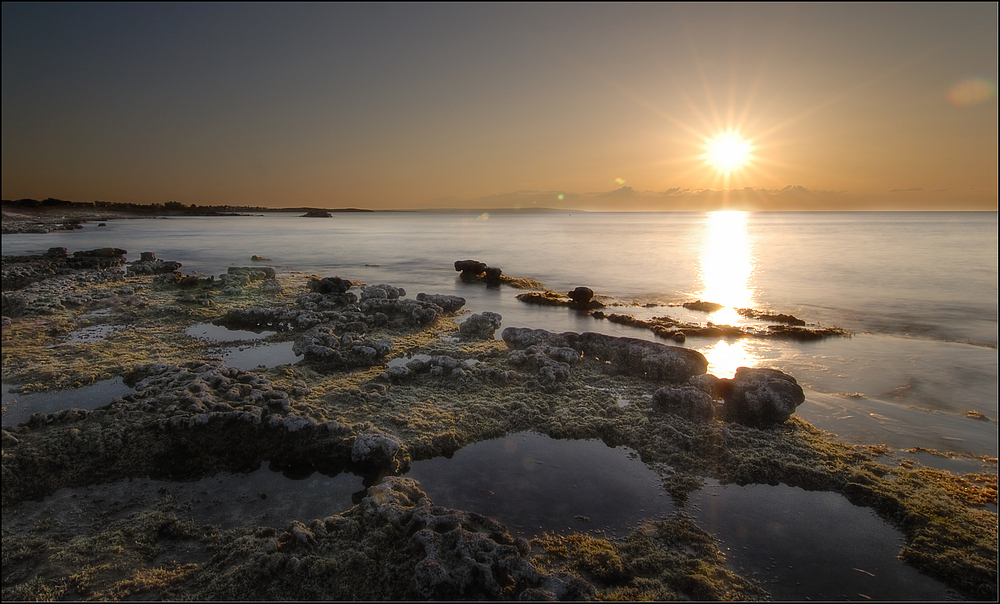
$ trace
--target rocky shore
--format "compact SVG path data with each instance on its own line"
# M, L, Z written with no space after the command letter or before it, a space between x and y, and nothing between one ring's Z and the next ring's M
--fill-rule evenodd
M883 463L893 454L882 446L844 446L793 415L806 398L793 376L768 368L741 368L731 380L706 374L707 359L693 350L638 339L507 327L495 338L502 318L494 313L468 314L464 298L322 275L278 274L268 266L233 267L217 278L187 276L180 265L148 253L128 264L121 249L51 250L41 255L3 258L3 379L23 393L74 389L118 376L133 390L93 409L69 408L2 427L3 596L4 600L101 599L493 599L756 600L769 596L760 584L727 568L716 538L683 513L644 522L623 540L578 531L525 539L490 517L434 504L434 486L404 477L414 461L452 455L466 445L529 429L559 439L598 438L611 447L628 446L660 474L664 488L679 505L708 478L735 484L778 484L839 493L855 504L873 509L906 536L900 559L970 598L993 600L997 590L996 471L961 476L918 466ZM111 506L99 495L74 499L72 507L38 520L26 510L58 492L155 478L179 482L260 468L263 462L299 473L361 476L365 487L349 509L331 509L320 518L298 518L278 529L248 522L232 528L193 523L182 501L154 487ZM185 334L193 324L271 333L266 342L289 343L303 359L296 364L248 370L227 366L210 343ZM504 283L502 273L459 263L470 282ZM71 344L71 333L106 326L106 338ZM582 308L591 304L593 292L577 291L566 299Z

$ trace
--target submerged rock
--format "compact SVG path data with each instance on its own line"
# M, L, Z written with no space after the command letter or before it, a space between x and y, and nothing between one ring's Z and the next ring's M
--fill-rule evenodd
M724 305L712 302L709 302L698 300L699 301L683 303L682 306L687 309L710 313L715 312L725 307Z
M488 288L499 288L501 282L502 270L496 267L487 267L485 270L485 283Z
M805 399L804 392L793 377L775 369L739 367L731 380L721 379L718 386L724 400L724 417L726 421L735 422L754 427L766 427L785 422Z

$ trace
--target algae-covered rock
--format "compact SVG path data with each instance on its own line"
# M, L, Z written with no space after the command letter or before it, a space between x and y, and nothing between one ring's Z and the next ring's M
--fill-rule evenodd
M473 314L459 326L460 335L464 338L473 339L489 339L494 337L495 331L502 325L502 316L497 313L486 311L479 314Z
M704 355L696 351L633 338L617 337L591 332L580 334L569 332L558 334L541 330L511 327L502 331L502 338L513 349L525 349L533 345L546 343L558 347L570 347L587 357L599 359L609 363L619 372L660 380L673 381L685 381L694 376L706 373L708 362Z
M793 377L775 369L739 367L731 380L720 380L720 385L725 402L724 415L726 421L736 422L755 427L764 427L785 422L805 399L804 392Z
M396 460L396 456L400 452L401 444L398 438L392 435L380 432L359 434L352 447L351 458L354 463L370 466L381 467L390 467Z
M373 340L351 332L338 334L335 326L327 324L314 327L306 331L293 345L293 354L305 356L305 360L331 368L348 367L366 367L381 362L391 349L391 342L387 340Z
M392 300L400 298L405 295L405 290L388 284L377 284L364 287L361 296L362 301L373 299L388 299Z
M465 298L458 296L443 294L434 294L418 293L416 298L418 301L430 303L439 306L446 312L455 312L462 308L466 302Z
M715 409L712 397L704 391L694 387L684 387L680 388L664 387L655 392L652 399L654 408L659 411L672 413L696 420L712 420L715 416Z

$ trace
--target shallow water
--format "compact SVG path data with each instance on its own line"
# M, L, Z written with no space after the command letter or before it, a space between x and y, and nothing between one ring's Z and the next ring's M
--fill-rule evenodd
M305 521L319 519L348 510L363 492L362 478L351 474L331 476L315 474L299 479L290 478L265 466L251 473L222 473L188 482L176 482L147 479L132 479L78 488L63 488L39 501L24 502L5 512L5 527L9 520L31 523L47 518L75 517L79 508L105 502L124 508L118 512L123 516L157 501L167 494L174 496L181 509L176 514L199 525L212 525L225 529L248 526L265 526L282 529L292 520Z
M811 492L783 485L721 485L710 479L703 489L693 492L684 506L678 508L664 491L658 476L625 447L613 449L596 440L558 440L530 432L473 444L458 450L452 459L439 458L413 463L407 476L416 479L436 504L479 512L503 521L512 531L527 537L547 532L600 532L623 537L645 519L663 517L679 509L691 514L700 526L720 537L729 568L761 581L776 599L904 599L933 600L956 596L944 586L896 559L904 543L903 534L867 508L856 507L839 494L829 492Z
M293 364L302 359L301 355L294 354L292 350L294 342L278 342L276 343L257 343L236 348L224 349L225 351L222 355L223 362L229 366L244 370L252 370L262 367L269 368L287 364Z
M413 462L406 476L417 480L435 503L455 508L473 510L500 520L512 531L526 536L562 530L602 530L623 535L630 531L642 518L655 517L674 511L670 498L660 487L660 478L625 448L610 449L603 442L590 440L558 440L532 433L519 433L503 438L472 444L461 449L450 459L442 458Z
M113 399L134 392L132 388L125 385L121 377L117 377L73 390L65 390L27 394L16 394L8 391L18 385L2 384L3 407L6 409L3 414L3 426L12 426L27 421L32 413L49 413L72 408L79 408L92 410L111 403Z
M743 575L760 581L776 600L862 600L922 600L957 599L958 595L939 582L923 575L896 559L905 542L902 533L877 516L872 510L855 506L839 494L828 492L812 492L785 485L722 485L710 480L704 488L691 494L685 510L692 514L700 526L720 537L728 566Z
M277 271L297 271L404 287L411 298L420 292L465 296L468 312L494 311L503 315L503 325L657 339L650 331L618 325L563 308L537 307L516 300L517 290L461 283L452 267L456 260L471 258L502 268L507 275L536 278L558 292L585 285L614 300L656 305L607 308L644 317L667 315L684 320L747 323L732 312L732 306L746 306L793 314L811 323L848 328L855 336L807 343L746 338L734 341L690 337L685 345L707 355L712 373L727 378L740 366L771 366L790 373L807 388L824 395L862 393L867 399L843 398L848 415L876 413L865 400L903 408L916 407L938 411L885 431L887 444L917 442L951 426L971 409L997 419L998 382L997 325L997 214L993 212L753 213L654 213L506 212L490 213L378 212L337 214L333 219L305 219L294 213L225 218L203 217L111 221L99 230L93 222L74 232L8 235L2 239L3 254L22 254L63 245L74 251L114 244L127 250L132 261L143 251L155 251L159 258L183 262L182 271L221 274L230 266L251 266L251 254L269 257ZM997 446L978 447L981 437L920 445L994 456ZM712 315L666 306L698 298L731 305ZM833 431L850 442L861 442L872 434L855 423L841 421ZM190 335L218 340L265 337L249 332L236 336L215 325L216 332ZM969 429L996 438L997 430L968 423Z
M259 340L275 334L275 331L256 331L233 329L208 323L199 323L190 326L184 330L186 334L194 338L206 340L219 341L226 341Z

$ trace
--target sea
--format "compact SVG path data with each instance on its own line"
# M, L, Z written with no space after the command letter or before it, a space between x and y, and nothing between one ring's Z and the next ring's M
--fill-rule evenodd
M108 220L68 232L4 235L3 255L40 253L53 246L81 250L112 246L126 249L129 261L150 250L160 259L179 261L185 274L219 275L231 266L272 266L278 271L396 285L413 298L420 292L461 295L469 312L499 312L505 326L602 333L664 342L649 330L621 325L564 307L533 306L516 299L521 290L462 283L453 263L471 258L502 269L504 275L538 280L548 290L565 293L579 286L591 287L607 312L734 325L761 325L734 312L738 307L794 315L811 325L846 328L850 335L809 342L756 338L688 338L682 345L706 354L711 374L730 378L739 366L776 368L797 378L807 397L795 414L847 444L887 445L896 457L957 473L996 471L998 428L998 221L997 212L623 213L525 210L493 211L334 212L330 218L306 218L294 212L268 212L262 215ZM689 505L701 522L720 535L733 568L760 578L777 599L938 598L956 595L895 560L903 537L869 510L853 507L837 494L810 493L786 487L720 485L709 481ZM570 518L606 518L608 530L632 518L621 511L632 504L635 518L672 508L653 475L629 453L594 444L555 441L539 435L517 434L464 448L453 458L415 462L410 474L433 487L437 503L489 512L528 536ZM560 469L538 484L559 487L550 502L592 481L597 493L629 493L621 478L631 476L636 493L622 502L604 502L612 512L584 509L536 520L516 502L544 500L524 493L525 474L512 473L506 488L496 465L511 450L528 452L511 462L511 472L525 472L525 458ZM277 484L274 473L263 469L252 475L203 479L288 494L327 488L343 476ZM740 512L747 506L777 514L767 525L802 532L766 534L730 523L753 520ZM786 550L790 540L816 539L814 568ZM839 528L818 529L813 514L798 516L783 507L824 511ZM680 304L697 300L724 305L714 314L685 309ZM860 527L826 554L816 549L851 526ZM473 468L487 473L481 496L470 486ZM341 488L346 502L361 485L358 477ZM329 499L295 495L294 500L329 507ZM615 467L604 479L593 475L597 466ZM571 469L572 460L594 458L578 470ZM581 505L600 499L594 495L573 499ZM868 537L880 546L858 547ZM498 502L503 487L512 495Z
M503 325L658 339L652 332L596 319L571 309L533 306L516 299L519 290L461 283L454 262L472 258L501 269L505 275L535 279L550 290L565 293L579 286L589 287L614 312L645 318L668 316L684 320L735 325L758 323L735 314L736 307L791 314L815 325L843 327L852 335L812 342L751 338L727 339L690 337L683 345L707 355L711 373L730 378L739 366L775 367L797 378L808 397L796 414L852 444L885 444L898 450L920 447L967 456L997 456L998 366L998 224L996 212L610 213L528 210L477 212L334 212L331 218L304 218L290 211L247 216L134 219L86 223L81 231L6 235L1 239L3 255L37 253L58 245L73 251L112 246L127 249L129 261L150 250L160 259L180 261L185 274L219 275L231 266L270 265L279 270L402 286L410 297L422 292L461 295L472 312L492 311L503 315ZM726 306L711 315L676 306L697 299ZM252 255L271 259L252 263Z

